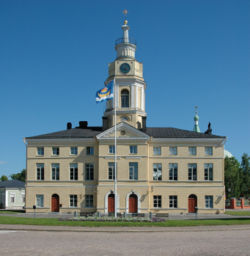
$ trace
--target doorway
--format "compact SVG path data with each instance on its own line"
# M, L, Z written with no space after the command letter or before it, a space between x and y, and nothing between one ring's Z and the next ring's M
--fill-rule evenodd
M51 200L51 211L54 212L59 212L59 196L57 194L53 194Z
M191 213L196 213L197 211L197 196L193 194L191 194L188 199L188 212Z
M138 198L136 194L131 194L129 197L129 213L137 213L138 209Z

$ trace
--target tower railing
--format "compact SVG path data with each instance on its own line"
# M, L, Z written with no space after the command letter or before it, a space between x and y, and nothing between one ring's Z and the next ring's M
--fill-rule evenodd
M130 37L129 40L129 42L125 42L123 37L121 38L120 38L116 40L115 41L115 45L126 43L124 44L132 44L136 45L136 40L135 39Z

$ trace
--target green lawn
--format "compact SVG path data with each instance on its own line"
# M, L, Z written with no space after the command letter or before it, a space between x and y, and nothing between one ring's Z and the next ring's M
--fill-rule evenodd
M226 214L236 216L250 216L250 211L231 211L229 210L224 213Z
M16 214L21 212L22 211L17 211L5 210L1 210L0 212L0 216L2 214Z
M138 226L145 227L149 226L168 227L172 227L195 226L199 226L222 225L237 225L250 224L250 219L234 219L212 220L170 220L163 222L121 222L123 221L116 222L106 221L108 222L100 221L61 221L57 219L53 218L29 218L9 216L0 216L0 224L15 224L34 225L57 226L80 226L93 227L116 226L131 226L140 227Z

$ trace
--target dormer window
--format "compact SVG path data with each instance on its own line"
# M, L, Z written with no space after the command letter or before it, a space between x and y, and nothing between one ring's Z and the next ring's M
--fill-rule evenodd
M127 89L123 89L121 92L121 107L124 108L128 108L129 106L129 91Z

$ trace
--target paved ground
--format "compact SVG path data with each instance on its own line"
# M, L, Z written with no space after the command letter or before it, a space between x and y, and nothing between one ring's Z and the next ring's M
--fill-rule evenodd
M1 229L9 227L6 225L0 225L0 237L1 245L0 256L10 255L14 256L18 255L22 256L35 255L52 256L63 255L88 255L103 256L108 255L112 256L133 255L141 255L150 256L154 255L195 256L223 256L225 255L250 256L250 225L238 226L190 227L180 228L151 228L150 230L155 232L147 232L141 228L126 228L119 232L110 228L97 228L102 232L92 229L93 232L82 232L62 231L58 232L52 231L23 231L19 230L15 232Z

